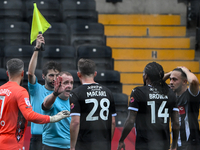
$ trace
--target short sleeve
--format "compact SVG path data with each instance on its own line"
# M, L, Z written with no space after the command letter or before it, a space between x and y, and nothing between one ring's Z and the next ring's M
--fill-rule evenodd
M36 83L34 84L30 84L32 83L28 82L28 86L29 94L31 95L35 95L35 94L37 91L38 83L39 85L38 80L36 76Z
M130 98L129 106L128 109L131 110L138 111L139 109L139 103L141 98L139 97L141 97L141 93L139 89L138 88L134 88L131 93Z
M73 92L71 92L69 99L70 100L70 104L71 116L76 115L80 116L81 113L79 100L78 96Z

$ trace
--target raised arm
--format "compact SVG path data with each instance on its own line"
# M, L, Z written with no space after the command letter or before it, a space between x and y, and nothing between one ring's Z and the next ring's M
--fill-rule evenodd
M185 67L179 67L181 68L184 73L185 71L185 73L187 76L187 80L189 84L190 92L191 90L192 94L197 95L199 91L199 81L197 77Z
M122 150L120 149L123 148L125 149L124 139L126 138L132 129L134 125L137 114L137 112L132 110L131 110L130 109L128 117L124 125L124 126L121 137L120 138L118 146L118 150Z
M35 68L36 70L38 56L39 50L41 47L41 43L44 43L44 36L43 38L42 34L39 34L37 37L36 42L36 46L34 47L34 51L30 61L29 63L28 72L28 80L31 84L35 84L36 80L35 73Z

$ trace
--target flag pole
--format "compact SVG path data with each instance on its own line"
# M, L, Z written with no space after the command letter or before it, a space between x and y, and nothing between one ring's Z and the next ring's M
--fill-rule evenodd
M42 34L42 28L41 23L39 17L37 9L38 10L36 3L34 1L33 6L34 4L34 10L38 24L37 25L39 30L39 34ZM41 51L44 51L45 50L44 43L41 43Z

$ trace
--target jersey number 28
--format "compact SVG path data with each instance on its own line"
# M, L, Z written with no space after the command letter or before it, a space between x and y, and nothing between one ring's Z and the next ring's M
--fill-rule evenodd
M99 106L97 105L99 105L97 100L93 98L89 99L86 99L85 102L86 104L91 103L95 104L94 105L92 109L88 115L87 114L86 121L94 121L99 119L99 117L100 116L101 119L104 120L108 120L109 111L110 101L106 98L102 98L100 101L100 105L101 109L100 112L99 116L98 116L94 116L94 114ZM103 104L106 103L106 106ZM107 113L104 113L105 112Z

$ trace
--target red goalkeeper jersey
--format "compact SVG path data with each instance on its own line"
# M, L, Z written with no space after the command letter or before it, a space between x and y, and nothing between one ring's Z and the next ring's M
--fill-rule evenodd
M29 121L41 124L48 123L50 122L50 117L46 115L42 115L37 113L32 110L32 107L29 100L29 96L27 90L24 88L20 86L15 82L10 81L5 84L1 86L0 87L0 150L22 150L24 140L24 136L25 132L28 122Z

